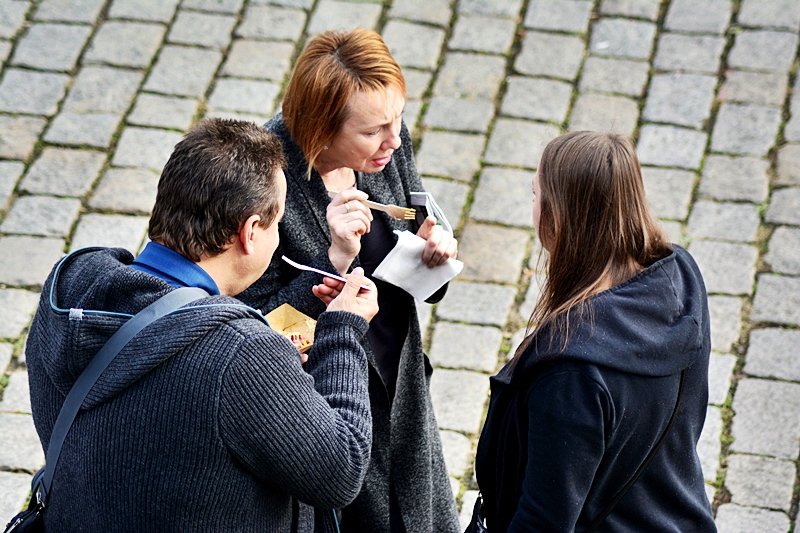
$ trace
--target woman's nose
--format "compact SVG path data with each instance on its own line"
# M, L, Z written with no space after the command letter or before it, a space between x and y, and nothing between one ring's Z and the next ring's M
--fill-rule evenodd
M399 148L401 144L400 133L400 124L396 128L392 127L390 130L390 134L384 142L384 148L390 148L394 150Z

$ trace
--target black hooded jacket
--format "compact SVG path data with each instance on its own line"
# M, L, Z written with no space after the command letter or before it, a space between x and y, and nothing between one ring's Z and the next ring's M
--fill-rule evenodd
M707 380L710 337L707 296L699 269L686 250L674 245L673 252L624 283L590 298L593 318L575 324L565 350L559 351L564 339L555 339L553 343L535 337L515 365L509 364L491 379L491 402L478 447L475 472L484 500L487 520L490 532L583 531L595 519L635 472L666 427L675 407L681 372L687 370L680 407L674 423L652 461L600 527L600 531L629 532L654 531L716 531L706 493L696 446L706 417L708 390Z

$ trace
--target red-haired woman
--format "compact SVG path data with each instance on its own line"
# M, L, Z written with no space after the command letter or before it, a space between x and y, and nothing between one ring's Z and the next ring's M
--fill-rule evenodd
M421 260L434 267L457 255L457 241L430 218L418 227L413 221L391 219L382 212L372 213L363 200L407 206L410 192L424 190L415 166L410 136L402 120L406 92L404 76L379 34L366 29L347 32L326 32L311 39L297 61L283 101L282 112L265 125L282 139L288 164L285 170L288 187L285 214L280 226L280 246L265 276L239 297L266 312L286 302L313 318L320 314L339 287L311 288L320 282L318 275L293 269L280 261L281 255L326 270L344 273L360 265L369 277L395 244L394 230L412 230L427 241ZM350 532L451 532L459 530L455 504L444 463L438 429L430 400L429 382L432 369L422 349L420 328L412 296L401 289L377 280L380 311L372 321L365 344L369 362L369 388L373 427L372 459L360 495L341 512L342 530ZM441 290L428 301L437 301L445 293ZM330 200L329 191L338 193Z
M490 532L571 531L715 531L696 448L707 410L710 341L707 297L700 271L688 253L677 245L670 245L648 209L638 160L631 142L619 135L578 131L558 137L546 146L533 182L534 224L546 258L545 281L529 324L529 333L514 357L491 381L491 400L476 456L476 475L483 498L483 512Z

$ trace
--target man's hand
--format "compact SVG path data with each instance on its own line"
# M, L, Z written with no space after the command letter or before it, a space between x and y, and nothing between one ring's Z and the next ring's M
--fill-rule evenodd
M328 292L329 296L338 289L339 293L328 303L327 311L346 311L354 313L364 318L369 322L379 310L377 300L377 287L373 282L364 276L362 267L356 267L351 274L345 275L347 283L336 282L342 286L336 290L327 283L330 278L323 279L323 284L315 286L312 290L321 300L326 301L319 293ZM369 288L369 290L360 289L362 285Z

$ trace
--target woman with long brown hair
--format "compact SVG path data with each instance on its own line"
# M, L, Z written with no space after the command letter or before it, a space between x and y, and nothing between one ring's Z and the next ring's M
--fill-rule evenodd
M534 225L543 250L545 279L524 340L512 359L492 380L491 402L476 456L476 475L483 499L482 513L491 532L518 531L715 531L696 447L704 422L707 407L710 340L707 296L700 271L686 250L669 243L647 206L639 164L631 141L619 135L577 131L554 139L546 146L533 182Z

